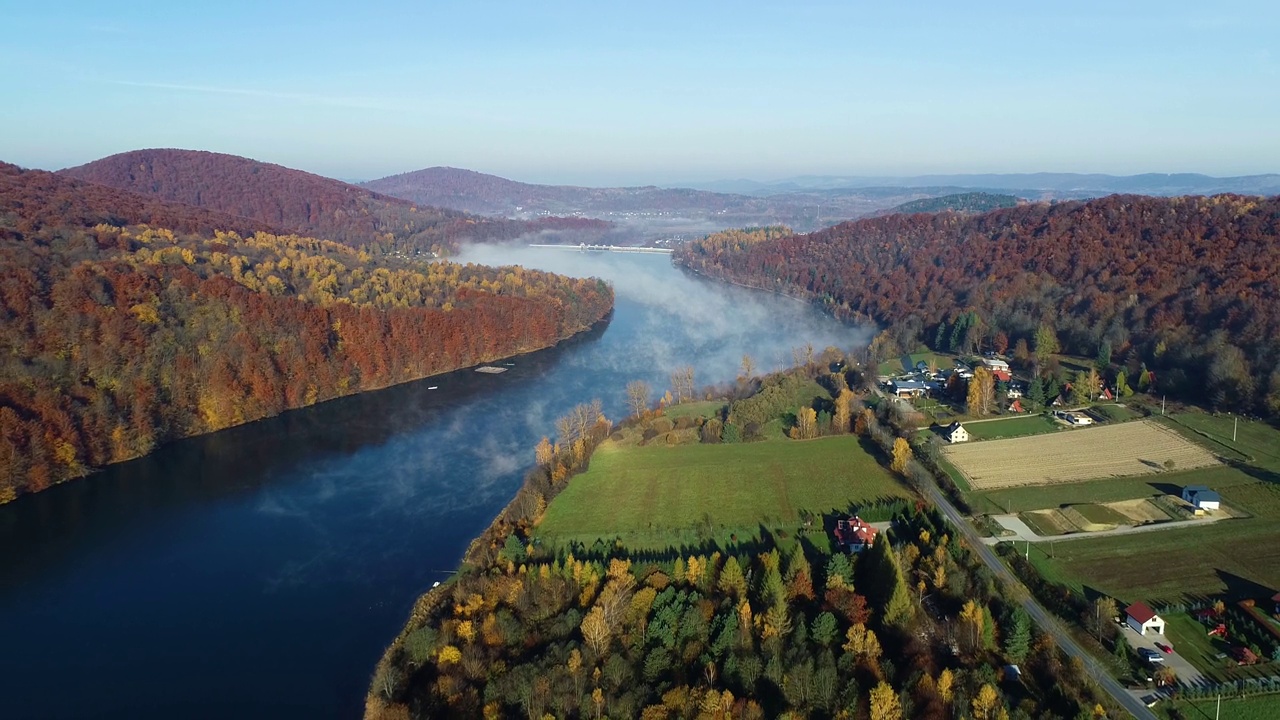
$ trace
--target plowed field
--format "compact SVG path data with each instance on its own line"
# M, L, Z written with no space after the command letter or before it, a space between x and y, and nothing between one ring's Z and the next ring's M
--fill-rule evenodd
M1173 461L1172 469L1182 470L1218 464L1218 460L1209 451L1156 423L1144 421L1101 426L1051 434L947 446L944 450L949 461L965 475L975 490L1075 482L1100 478L1154 474L1165 470L1167 461Z

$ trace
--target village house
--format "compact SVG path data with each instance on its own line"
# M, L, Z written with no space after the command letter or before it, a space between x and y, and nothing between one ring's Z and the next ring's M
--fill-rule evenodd
M1008 410L1012 413L1021 413L1025 412L1025 411L1019 399L1014 399L1010 404Z
M1021 399L1024 395L1023 390L1020 386L1011 384L1006 391L1006 397L1011 400Z
M1139 601L1132 604L1126 608L1126 622L1133 630L1141 635L1147 635L1149 631L1157 635L1165 635L1165 621L1161 618L1144 602Z
M1006 373L1010 372L1010 366L1006 361L994 358L987 358L982 361L987 368L993 371L1000 371Z
M856 516L854 518L845 520L838 520L834 532L838 545L851 553L858 553L873 546L877 535L879 531Z
M928 388L924 382L916 380L893 380L890 384L890 389L893 394L900 398L912 398L924 396Z
M1203 485L1192 485L1184 487L1182 494L1182 499L1193 506L1196 510L1218 510L1220 507L1220 495L1216 492Z
M969 440L969 434L965 428L958 422L954 422L944 431L944 435L948 442L953 443L965 442Z

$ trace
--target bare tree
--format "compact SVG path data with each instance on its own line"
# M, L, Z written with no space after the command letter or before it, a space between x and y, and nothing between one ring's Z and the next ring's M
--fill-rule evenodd
M638 417L648 410L651 400L651 389L647 382L640 380L629 382L626 388L628 403L632 415Z

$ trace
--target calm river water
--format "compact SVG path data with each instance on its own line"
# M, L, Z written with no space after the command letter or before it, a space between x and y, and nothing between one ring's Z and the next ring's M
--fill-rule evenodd
M466 546L515 492L540 436L552 434L554 419L576 403L600 397L610 418L623 416L625 383L642 378L663 389L672 368L692 363L700 385L732 379L745 352L764 370L790 364L790 349L806 342L850 348L866 341L865 335L795 301L686 277L661 256L497 249L476 251L476 261L513 263L611 280L617 292L616 310L608 325L549 350L521 357L501 376L463 371L320 405L224 432L174 443L151 455L0 508L0 718L358 718L369 675L385 644L397 633L415 598L454 567Z

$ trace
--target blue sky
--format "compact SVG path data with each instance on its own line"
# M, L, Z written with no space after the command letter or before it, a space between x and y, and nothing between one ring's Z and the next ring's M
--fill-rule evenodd
M601 184L737 178L772 179L801 174L905 175L932 172L1200 172L1229 175L1280 171L1280 3L1078 2L1048 10L1027 2L732 2L269 2L0 2L5 44L0 62L0 160L50 170L141 147L185 147L245 155L336 177L365 179L436 165L466 167L527 181Z

